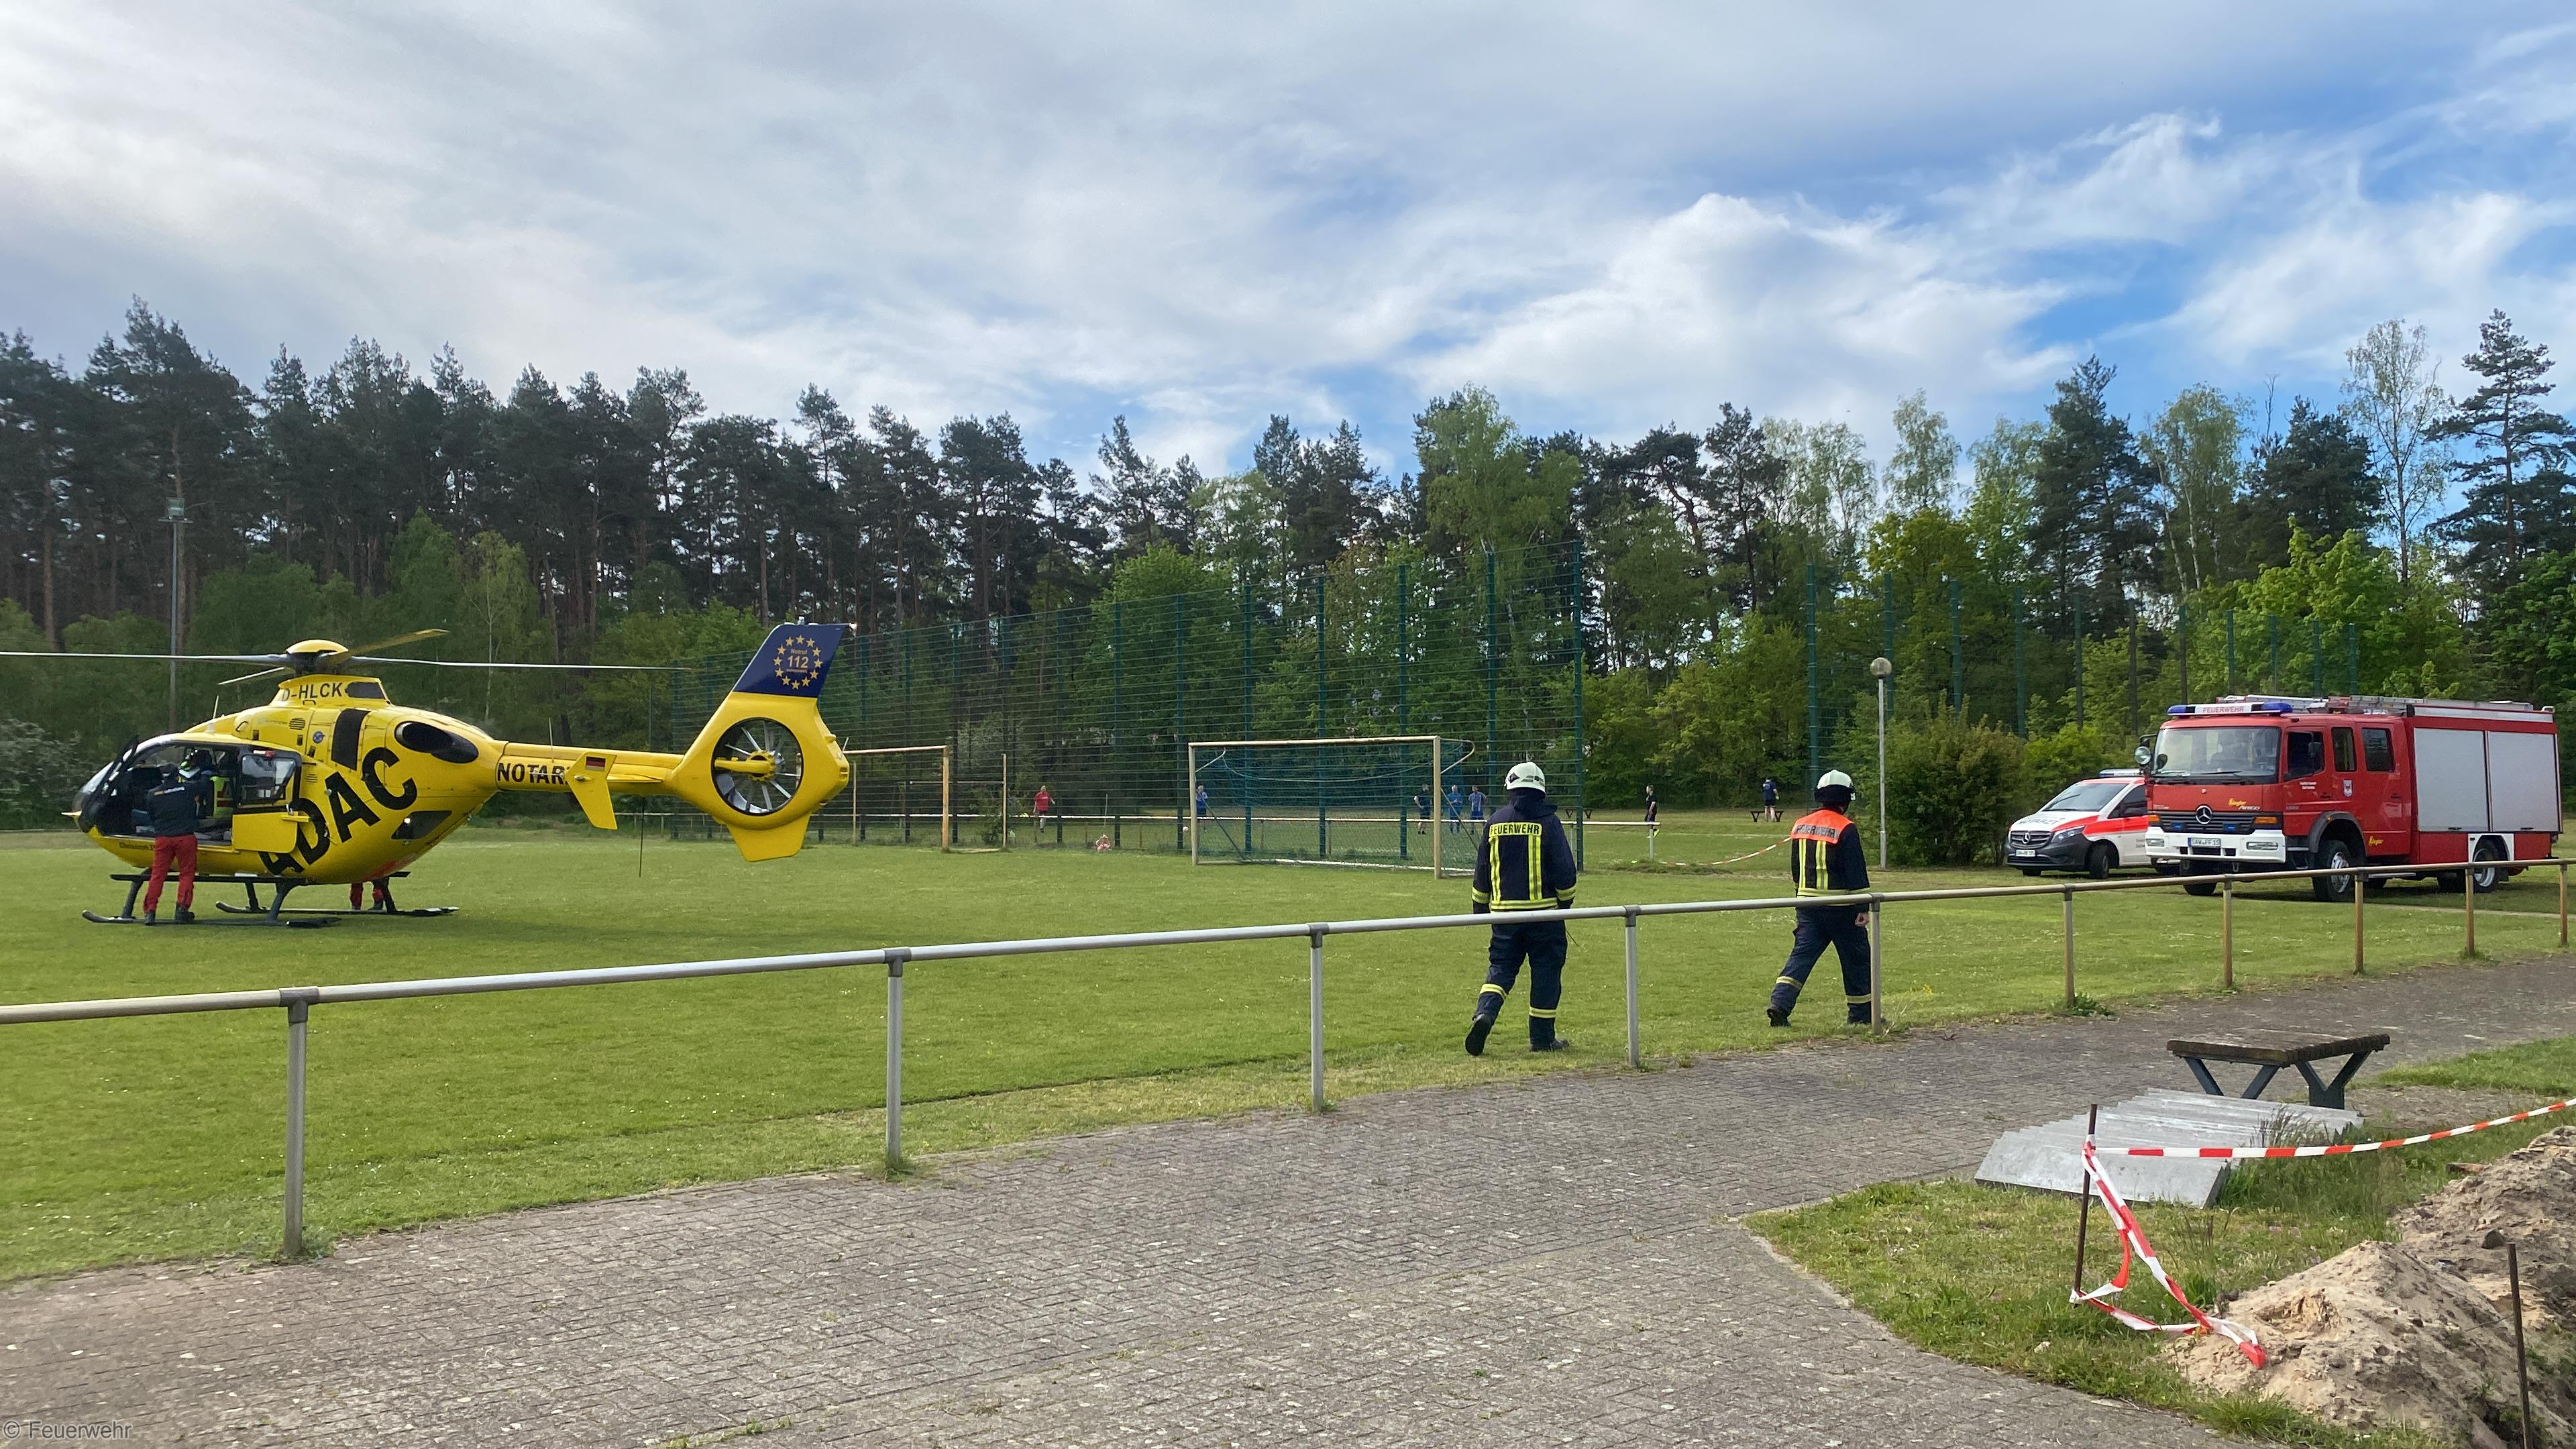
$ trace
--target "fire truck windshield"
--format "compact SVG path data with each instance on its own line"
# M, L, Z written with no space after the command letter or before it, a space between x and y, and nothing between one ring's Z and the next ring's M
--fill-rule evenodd
M2153 768L2156 780L2170 782L2231 783L2272 783L2279 779L2280 730L2273 726L2167 726L2159 732Z

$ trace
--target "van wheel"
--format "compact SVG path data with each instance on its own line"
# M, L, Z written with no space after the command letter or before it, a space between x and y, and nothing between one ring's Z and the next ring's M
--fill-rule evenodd
M2107 879L2116 863L2113 848L2107 843L2097 843L2090 848L2086 856L2085 867L2086 875L2095 880Z
M2469 875L2478 894L2492 893L2499 887L2505 877L2505 872L2499 864L2470 871ZM2501 862L2504 858L2503 850L2497 842L2490 840L2480 843L2472 859L2479 861Z
M2341 870L2356 864L2354 853L2346 840L2338 836L2323 841L2310 862L2315 868ZM2349 899L2353 891L2355 877L2347 874L2310 877L2314 898L2323 902L2339 902Z
M2042 868L2025 866L2019 868L2024 877L2038 878L2043 872Z

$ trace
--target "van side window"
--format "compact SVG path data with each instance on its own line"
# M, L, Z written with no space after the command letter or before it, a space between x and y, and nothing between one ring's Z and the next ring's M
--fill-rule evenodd
M2292 731L2287 732L2284 779L2295 780L2314 775L2323 770L2325 758L2325 738L2322 731Z
M2391 730L2383 728L2363 728L2362 738L2366 768L2371 772L2388 773L2394 770Z
M2352 773L2356 767L2354 733L2350 727L2336 727L2331 732L2334 763L2335 770L2340 773Z

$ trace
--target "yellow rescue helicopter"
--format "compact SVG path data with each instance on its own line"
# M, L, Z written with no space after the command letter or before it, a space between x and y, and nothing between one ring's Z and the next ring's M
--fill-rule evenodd
M847 786L848 762L816 704L846 626L802 623L775 627L701 731L682 754L502 741L457 718L392 703L381 681L356 665L449 663L379 657L326 640L306 640L277 655L180 656L267 665L227 685L283 675L269 702L131 745L81 787L72 813L86 835L130 867L137 890L154 851L143 797L174 777L190 780L206 803L198 824L198 882L244 887L248 905L221 904L237 920L314 924L348 911L286 910L287 893L305 885L340 884L378 886L375 911L441 915L451 908L396 912L384 884L447 838L499 791L570 794L592 826L613 831L612 794L675 797L725 825L746 861L792 856L803 844L807 817ZM369 652L437 636L433 629L363 647ZM119 916L84 915L103 924L133 922L134 889ZM156 658L28 653L24 657Z

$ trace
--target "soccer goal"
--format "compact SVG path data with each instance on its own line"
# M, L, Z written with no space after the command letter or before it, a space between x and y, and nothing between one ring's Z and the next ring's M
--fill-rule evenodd
M1189 836L1193 863L1297 863L1426 870L1458 875L1472 870L1475 849L1469 800L1480 785L1493 797L1493 784L1476 776L1469 742L1433 735L1358 738L1192 742L1188 759L1192 827Z
M931 845L946 851L955 845L950 747L944 744L844 750L852 771L844 805L817 817L818 825L826 815L837 815L851 843Z

